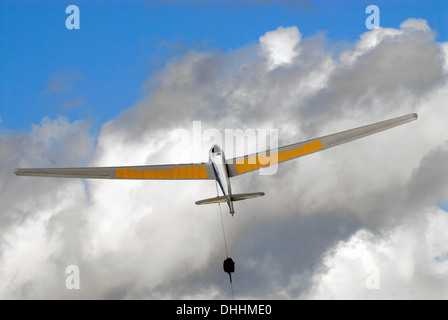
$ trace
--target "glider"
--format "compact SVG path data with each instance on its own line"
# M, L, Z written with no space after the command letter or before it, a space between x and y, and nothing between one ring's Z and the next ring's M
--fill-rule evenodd
M330 148L413 121L419 117L416 113L410 114L345 131L265 151L226 160L223 150L217 145L212 146L209 152L209 162L205 163L156 165L108 167L66 168L18 168L13 172L19 176L27 176L73 178L112 179L129 179L134 180L138 179L157 180L215 180L221 189L223 196L196 201L197 205L227 202L231 215L235 212L233 202L263 196L263 192L239 194L233 194L231 189L230 178L255 171L261 168L281 163Z

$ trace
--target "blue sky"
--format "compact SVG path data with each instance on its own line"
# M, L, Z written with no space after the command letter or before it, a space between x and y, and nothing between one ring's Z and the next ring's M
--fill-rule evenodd
M368 16L365 12L367 5L374 4L380 7L381 27L397 27L408 18L425 18L438 36L437 41L446 41L448 37L446 22L448 15L448 5L443 1L304 1L297 4L293 1L167 1L133 1L131 6L124 1L1 1L0 9L0 128L4 130L28 130L46 116L55 117L63 115L71 120L86 119L92 121L92 128L97 130L102 124L133 105L144 95L144 83L153 72L161 69L170 59L191 49L227 51L256 43L263 34L280 26L297 26L305 38L323 31L330 44L344 44L356 41L361 33L366 32L365 21ZM64 8L73 3L79 7L81 29L69 30L64 26L67 15Z

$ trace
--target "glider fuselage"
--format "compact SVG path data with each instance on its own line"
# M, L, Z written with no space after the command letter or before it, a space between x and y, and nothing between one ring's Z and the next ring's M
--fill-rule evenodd
M233 206L231 187L225 156L223 150L219 146L215 145L209 150L209 160L213 167L214 172L216 177L216 180L223 194L227 199L227 203L229 207L231 215L235 214L234 213L234 204Z

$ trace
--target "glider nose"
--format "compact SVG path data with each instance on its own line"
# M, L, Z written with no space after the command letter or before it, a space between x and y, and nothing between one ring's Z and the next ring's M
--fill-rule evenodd
M219 154L221 152L221 148L217 145L213 145L210 150L210 154Z

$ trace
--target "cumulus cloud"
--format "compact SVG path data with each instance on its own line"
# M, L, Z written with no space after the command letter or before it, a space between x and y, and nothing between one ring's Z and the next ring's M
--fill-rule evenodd
M237 298L403 298L448 297L441 277L446 276L446 238L442 231L446 225L446 212L435 206L446 199L448 169L445 164L448 134L445 129L447 116L446 45L435 41L434 33L424 20L409 19L397 29L378 29L363 33L353 47L336 56L325 48L321 37L302 38L298 27L280 27L261 36L257 45L229 52L190 52L173 60L162 70L148 79L149 94L103 127L98 137L89 136L87 123L45 119L28 134L1 133L0 193L2 231L0 296L7 298L220 298L230 298L227 276L222 272L222 261L225 257L218 206L194 206L194 201L215 196L215 182L125 181L89 181L16 177L11 173L15 167L64 166L109 166L190 162L198 160L173 133L180 129L191 133L193 120L201 121L201 129L277 128L282 145L340 131L412 112L419 112L419 121L282 165L275 176L248 174L232 179L233 192L265 191L266 197L237 203L234 218L223 209L229 252L236 262L234 289ZM81 269L81 290L65 289L65 267L73 263ZM380 274L380 289L366 289L366 282L373 269ZM203 140L199 156L205 162L211 141Z
M318 270L313 276L314 283L311 290L301 298L324 299L437 299L445 298L448 293L446 275L448 267L443 258L446 254L448 239L445 231L448 224L447 212L436 207L428 208L420 216L405 220L402 224L386 235L373 234L362 229L357 232L348 239L340 242L327 252L324 258L322 270Z
M299 31L296 27L292 27L288 28L279 27L276 31L268 32L263 36L259 40L261 48L268 57L270 62L270 68L274 68L279 65L283 64L287 64L291 62L298 53L296 52L296 48L300 41L301 35Z

